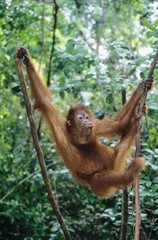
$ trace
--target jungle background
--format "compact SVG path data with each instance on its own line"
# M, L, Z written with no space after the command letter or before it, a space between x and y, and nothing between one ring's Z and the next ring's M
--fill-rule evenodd
M57 240L64 239L60 226L49 202L41 174L37 157L32 140L24 103L15 64L15 53L17 48L21 46L28 48L35 64L42 77L51 90L54 102L60 107L64 115L68 111L69 105L79 102L85 103L94 113L96 117L102 118L104 114L112 115L121 107L125 97L128 99L131 93L135 89L139 82L147 77L151 62L158 48L158 1L146 0L55 0L20 0L0 0L0 184L0 239L9 240ZM75 183L67 169L66 169L49 138L49 134L43 123L40 133L40 143L42 147L49 176L55 197L68 229L72 238L76 240L121 239L121 214L122 191L110 199L101 199L97 197L87 189ZM140 179L141 223L141 229L140 240L153 240L158 239L158 119L158 92L156 88L158 77L158 68L154 72L156 85L147 98L148 112L143 121L141 135L141 155L145 158L147 166ZM128 227L125 239L132 240L134 235L133 228L135 221L133 206L133 192L131 188L128 192ZM39 126L39 116L35 112L36 125ZM113 146L114 142L104 141Z

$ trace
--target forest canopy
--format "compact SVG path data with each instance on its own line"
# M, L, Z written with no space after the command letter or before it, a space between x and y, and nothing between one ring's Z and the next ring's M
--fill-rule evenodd
M122 105L125 99L130 97L132 92L142 80L146 79L152 61L158 48L158 1L146 0L137 1L133 0L92 0L88 1L80 0L52 0L29 0L25 1L11 0L1 0L0 5L0 54L1 58L0 65L0 167L1 190L0 195L0 239L17 240L25 239L29 240L36 239L46 240L58 239L65 239L50 205L41 174L37 156L33 144L15 63L15 54L18 47L23 46L29 49L35 65L40 74L52 92L54 101L62 110L65 115L70 105L80 102L86 104L94 113L96 117L102 118L104 114L113 115ZM121 191L112 198L107 200L96 197L89 189L79 186L72 178L62 161L50 139L44 124L42 124L40 131L40 141L53 191L55 197L72 239L117 239L121 232L121 209L122 195ZM141 225L140 239L158 239L158 133L157 115L158 111L158 93L157 89L158 67L154 70L155 86L146 100L148 111L143 119L141 135L141 156L145 159L147 166L140 179ZM132 200L133 192L131 188L128 192L128 224L127 239L133 239L133 231ZM39 115L35 111L35 118L37 129L39 125ZM114 146L114 141L105 140L106 145Z

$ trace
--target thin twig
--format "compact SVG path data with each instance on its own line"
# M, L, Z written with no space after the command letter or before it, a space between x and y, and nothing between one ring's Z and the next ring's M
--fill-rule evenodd
M40 145L39 142L36 130L34 118L33 113L31 108L31 104L28 96L26 82L25 83L25 78L23 73L22 64L22 60L16 59L16 64L17 70L19 77L22 91L26 108L27 114L29 120L31 131L32 136L34 144L37 154L39 160L40 168L41 166L41 171L45 185L48 195L51 205L63 231L64 235L66 240L70 240L71 239L68 231L65 225L63 218L57 205L55 201L54 194L53 196L51 185L49 180L45 163L42 150Z
M44 40L45 34L45 20L44 22L45 14L45 0L42 0L43 7L42 14L42 44L40 56L39 63L39 67L38 72L40 72L42 63L42 61L44 53L44 42L45 38ZM40 140L41 136L41 131L40 133L42 122L42 117L41 115L40 120L38 126L37 135L38 133L38 137Z
M52 46L50 56L48 67L48 73L47 82L47 86L50 86L50 84L51 70L52 60L55 48L56 35L57 21L57 16L59 8L59 6L57 4L56 0L53 0L54 6L54 15L53 13L54 17L54 21L53 30L52 42Z
M157 52L152 63L151 64L150 70L149 71L148 78L151 78L153 74L153 72L156 66L158 59L158 50Z
M121 234L120 238L121 240L125 240L127 239L128 223L128 193L127 188L125 189L123 189L122 196L122 206L121 221ZM122 87L121 91L122 99L122 104L123 106L126 102L126 89Z
M135 240L139 240L140 231L141 219L140 199L139 186L139 175L135 177L135 196L136 212L136 216L135 233ZM141 117L138 123L138 126L136 138L136 150L135 157L139 157L140 153L140 135L142 119ZM156 66L158 59L158 50L151 65L147 79L148 79L152 78L155 66ZM144 96L141 101L140 106L139 112L141 113L147 97L147 93L148 93L147 89L145 89Z
M56 0L53 0L54 6L54 21L53 30L52 43L52 47L51 51L50 56L48 67L48 73L47 82L47 86L50 86L50 84L51 70L52 60L55 48L56 35L57 21L57 15L59 8L56 2ZM43 0L43 8L42 23L43 27L42 28L42 42L41 57L40 61L43 61L42 60L44 49L44 24L45 8L45 0ZM40 130L41 132L42 121L42 117L41 115L40 119L37 132L38 134L39 139L41 138L41 134ZM41 62L40 62L39 66L41 66Z
M15 189L19 187L20 186L29 179L33 177L40 172L41 172L41 170L37 170L39 171L34 172L26 177L20 181L11 189L0 199L0 203L5 202L3 201L11 195L11 192L12 194L15 190ZM50 164L46 166L47 168L55 164L53 163Z
M41 138L41 132L42 120L42 116L40 116L40 118L37 129L37 134L40 141Z
M42 0L43 7L42 14L42 41L41 52L39 62L39 67L38 71L39 73L41 68L42 62L42 60L44 52L44 42L45 28L44 29L45 24L44 20L45 16L45 0Z

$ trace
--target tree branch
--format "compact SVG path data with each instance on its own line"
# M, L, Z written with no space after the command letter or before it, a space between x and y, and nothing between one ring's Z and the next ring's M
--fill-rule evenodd
M31 107L31 104L28 96L26 82L25 83L25 78L23 73L22 64L22 60L20 60L16 58L16 65L18 74L20 81L22 91L26 108L27 114L29 120L31 131L32 136L34 144L36 150L40 165L43 178L48 195L51 205L63 231L64 235L66 240L70 240L70 236L67 229L66 228L63 218L57 205L55 201L55 199L53 195L51 185L49 180L45 163L42 150L40 145L39 142L36 130L34 118Z

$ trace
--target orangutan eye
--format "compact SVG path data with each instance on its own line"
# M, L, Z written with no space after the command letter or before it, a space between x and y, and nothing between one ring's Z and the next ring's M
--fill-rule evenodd
M86 119L88 119L89 118L87 114Z
M80 115L79 114L78 119L82 120L82 116Z

